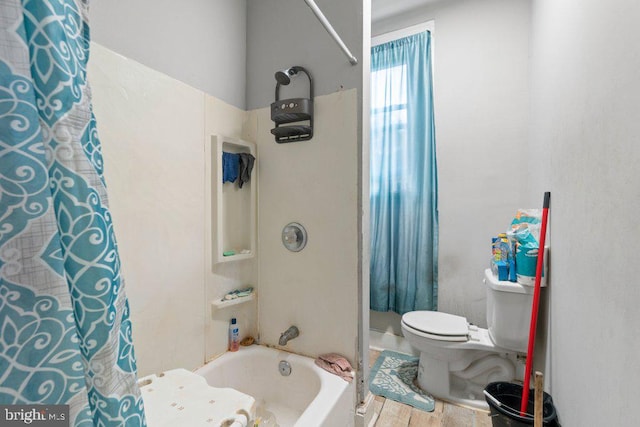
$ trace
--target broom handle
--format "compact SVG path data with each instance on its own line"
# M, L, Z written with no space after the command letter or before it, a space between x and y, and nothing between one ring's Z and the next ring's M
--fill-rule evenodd
M530 379L532 367L534 347L537 323L541 282L543 267L544 252L548 214L550 199L550 192L545 192L544 197L541 229L540 234L534 290L530 327L527 356L524 377L524 383L520 410L522 417L526 413L529 396Z

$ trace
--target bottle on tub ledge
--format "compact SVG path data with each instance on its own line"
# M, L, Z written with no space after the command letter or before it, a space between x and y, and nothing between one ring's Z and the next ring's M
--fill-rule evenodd
M238 351L239 347L240 336L239 331L239 325L235 317L231 319L229 327L229 344L228 349L232 352Z

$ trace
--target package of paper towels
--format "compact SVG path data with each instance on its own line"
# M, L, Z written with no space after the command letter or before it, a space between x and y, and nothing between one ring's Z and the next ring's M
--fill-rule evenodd
M511 228L507 233L510 240L515 242L515 258L517 282L524 285L533 286L535 282L541 225L542 210L538 209L519 209L511 224ZM541 282L541 286L546 286L548 258L548 245L545 249L543 271L543 276Z

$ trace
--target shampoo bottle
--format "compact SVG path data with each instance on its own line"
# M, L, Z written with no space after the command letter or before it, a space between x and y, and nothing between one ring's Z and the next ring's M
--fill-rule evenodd
M229 327L229 351L236 352L239 348L239 325L236 318L232 318Z

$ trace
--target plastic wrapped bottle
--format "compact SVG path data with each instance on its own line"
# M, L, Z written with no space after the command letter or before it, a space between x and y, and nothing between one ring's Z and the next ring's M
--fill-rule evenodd
M509 280L509 271L510 261L513 257L511 253L509 242L506 233L502 233L498 235L498 237L492 239L492 258L491 267L494 274L500 280Z
M240 336L239 331L239 325L236 318L232 318L229 327L229 351L233 352L238 351L239 347Z

